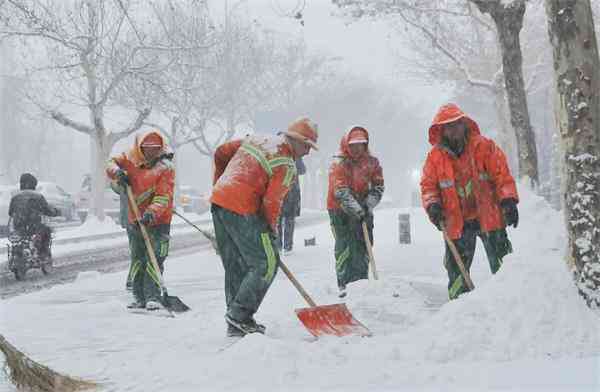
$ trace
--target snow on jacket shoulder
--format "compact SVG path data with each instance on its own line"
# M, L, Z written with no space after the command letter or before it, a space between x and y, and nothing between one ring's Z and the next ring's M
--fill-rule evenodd
M296 176L296 168L291 147L282 136L251 135L243 139L231 141L220 146L215 153L214 165L213 190L210 202L241 215L261 214L275 233L283 201Z

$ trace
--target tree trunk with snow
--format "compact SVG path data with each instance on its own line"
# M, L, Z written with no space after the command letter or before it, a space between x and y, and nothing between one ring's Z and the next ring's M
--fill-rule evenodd
M104 204L104 192L106 188L106 177L105 170L106 166L112 146L107 149L105 146L107 141L101 141L98 135L90 135L91 159L91 163L90 167L92 171L91 175L92 181L89 215L90 214L103 221L105 217Z
M563 180L562 175L564 168L562 156L564 155L561 148L560 136L558 132L555 132L552 136L552 142L553 146L552 150L551 173L551 203L552 207L559 211L563 209L563 203L561 191L563 186L562 184Z
M512 172L517 174L518 170L517 155L514 148L515 144L515 139L511 124L510 124L506 100L505 89L501 87L492 90L494 105L499 122L498 129L498 143L506 155Z
M556 106L555 111L561 138L565 169L564 195L566 224L569 240L567 257L568 263L573 269L579 291L590 306L600 307L600 62L594 28L590 0L546 0L546 10L548 21L550 41L553 47L555 78L557 89Z
M536 186L539 181L536 142L530 119L522 67L522 56L519 35L522 27L526 4L526 0L515 0L511 1L501 0L470 0L483 13L489 14L494 21L502 54L503 71L512 126L515 131L517 143L519 168L519 178L528 177Z

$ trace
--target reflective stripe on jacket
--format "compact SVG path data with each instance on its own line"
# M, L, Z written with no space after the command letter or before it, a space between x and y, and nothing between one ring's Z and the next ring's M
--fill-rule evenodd
M213 187L211 202L240 215L261 214L275 233L283 201L296 177L296 167L291 147L282 136L251 135L242 140L234 140L220 146L216 151L214 157L214 166Z

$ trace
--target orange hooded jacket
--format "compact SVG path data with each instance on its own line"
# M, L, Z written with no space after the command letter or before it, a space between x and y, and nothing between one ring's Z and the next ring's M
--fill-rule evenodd
M451 239L459 239L462 235L464 221L470 219L478 220L484 233L506 227L499 203L502 199L512 198L519 202L515 181L510 172L505 154L493 141L481 135L478 124L467 116L455 104L448 104L441 107L434 119L429 131L429 142L433 147L429 153L423 168L421 182L421 194L423 207L426 209L435 202L442 206L446 228ZM443 124L453 122L460 119L466 123L468 130L467 142L463 152L459 157L442 144Z
M340 146L340 152L330 167L329 172L329 182L327 204L328 210L337 210L342 209L347 211L358 207L353 203L356 202L362 204L367 203L372 208L379 203L384 191L384 181L382 169L377 158L371 155L368 149L365 154L358 158L353 158L350 153L348 141L351 134L360 133L363 138L369 141L369 135L367 129L360 127L354 127L341 139ZM348 193L353 196L349 199L342 195Z
M142 215L148 210L154 214L154 219L151 225L170 224L172 218L175 172L172 162L164 157L169 151L169 147L165 143L164 139L158 131L151 131L140 137L136 136L135 143L131 150L111 159L106 171L109 178L116 179L116 172L119 168L125 171L129 178L132 191ZM146 161L140 147L145 138L152 134L159 136L163 147L163 156L153 165ZM129 207L128 221L134 224L135 218L133 210Z
M214 156L214 166L213 189L211 199L211 203L241 215L261 214L270 226L273 232L277 234L277 225L283 201L291 186L296 176L296 168L292 148L281 135L274 136L256 135L250 135L245 138L227 142L216 149Z

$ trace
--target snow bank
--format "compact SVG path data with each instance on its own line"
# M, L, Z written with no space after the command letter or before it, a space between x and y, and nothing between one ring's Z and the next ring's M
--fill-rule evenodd
M404 359L425 359L443 362L458 360L511 360L535 357L558 357L583 353L590 355L600 354L600 318L586 307L577 292L563 258L566 241L561 214L549 208L546 203L521 186L522 200L520 207L521 223L517 230L509 229L515 250L514 255L508 256L499 272L483 284L479 285L475 291L447 304L435 315L406 335L399 338L389 355L399 351Z

